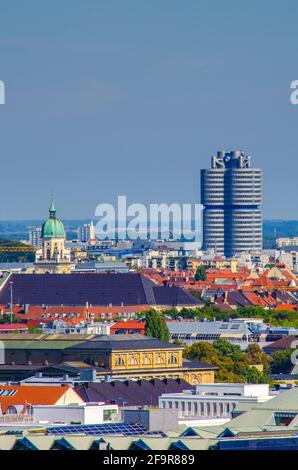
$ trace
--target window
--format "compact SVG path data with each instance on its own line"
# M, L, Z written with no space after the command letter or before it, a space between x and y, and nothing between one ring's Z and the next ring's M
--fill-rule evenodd
M144 356L143 360L143 364L146 365L150 365L151 363L151 358L148 356Z
M207 416L210 416L211 412L211 407L210 402L207 402Z
M195 402L193 403L194 409L194 415L197 415L198 413L198 406L197 402Z
M179 407L179 402L177 401L175 401L175 409L178 409Z
M172 409L172 401L169 401L168 404L170 409Z
M138 361L136 357L135 356L131 356L129 359L129 365L137 365L138 363Z
M123 358L122 357L118 357L116 360L115 364L116 366L120 366L125 365L125 362Z
M25 409L25 414L30 415L34 414L33 413L33 409L31 405L27 405Z
M107 409L103 411L103 420L106 421L113 421L113 418L117 412L117 410L115 409Z
M171 364L175 364L179 361L177 361L177 357L176 356L172 354L169 358L169 363Z
M200 402L200 412L201 416L204 416L204 402Z
M162 364L166 361L164 361L164 356L160 354L158 354L156 358L156 364Z
M13 414L17 414L17 409L13 406L9 406L6 411L6 414L10 415Z
M181 402L181 408L182 412L185 412L185 402Z

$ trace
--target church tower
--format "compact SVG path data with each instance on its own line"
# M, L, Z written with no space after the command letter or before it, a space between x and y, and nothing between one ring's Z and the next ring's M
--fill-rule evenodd
M42 244L42 248L36 252L35 269L36 272L61 273L70 273L71 269L71 263L70 250L64 247L65 237L65 232L63 224L56 215L56 210L53 195L52 196L49 212L49 218L43 223L41 232Z

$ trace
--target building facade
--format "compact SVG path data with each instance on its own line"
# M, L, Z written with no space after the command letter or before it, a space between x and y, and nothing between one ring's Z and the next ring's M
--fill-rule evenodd
M78 227L78 240L81 242L85 243L96 240L95 228L93 224L93 222L92 220L90 224L84 224Z
M190 421L218 420L227 421L231 419L233 410L235 409L238 403L263 403L274 397L269 395L269 388L268 384L249 384L217 383L208 385L197 385L195 391L187 390L182 393L164 394L159 398L159 407L166 409L174 409L178 410L178 417L179 421Z
M52 366L58 366L63 368L65 363L72 366L72 370L78 372L91 366L96 369L97 378L104 378L108 376L112 379L164 379L168 378L177 379L182 379L191 384L206 383L214 383L214 373L219 367L204 363L184 360L182 355L183 351L183 346L160 341L154 338L137 334L113 335L25 335L11 335L5 334L0 337L4 344L5 350L5 370L0 370L0 379L4 377L8 380L16 380L18 373L19 365L23 366L23 373L28 367L28 373L33 367Z
M42 243L41 232L42 231L40 227L36 227L29 230L29 244L33 246L33 247L40 248L42 247Z
M261 169L252 167L251 157L240 151L233 151L229 152L219 151L216 156L211 157L211 168L201 170L201 202L204 206L203 215L203 250L214 250L216 254L232 257L239 253L262 250L262 213L260 208L262 201L262 174Z

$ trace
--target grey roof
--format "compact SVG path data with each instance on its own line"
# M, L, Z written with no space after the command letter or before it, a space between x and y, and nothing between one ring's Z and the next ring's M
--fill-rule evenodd
M69 347L68 349L77 349L116 350L124 350L147 349L164 349L175 348L180 349L183 347L180 345L174 344L161 341L155 338L138 334L128 334L122 335L97 335L85 342L81 342Z
M133 445L136 450L140 444L140 451L145 447L151 450L159 450L181 449L181 443L184 450L205 450L218 441L214 439L203 439L196 437L182 437L176 436L172 437L148 436L143 435L134 437L106 435L102 436L88 436L84 435L76 436L71 436L67 434L56 436L27 434L23 437L10 436L4 435L0 435L0 449L9 450L16 448L21 449L28 448L39 450L51 450L53 447L68 450L89 450L93 445L93 448L100 448L95 446L99 446L99 442L104 443L109 445L110 449L115 450L129 450Z
M171 334L175 333L212 334L217 334L221 335L227 333L233 333L246 334L250 333L248 326L244 323L239 322L207 321L168 321L167 325Z
M226 424L227 428L234 430L234 433L243 432L269 430L276 430L280 428L274 424L274 413L281 413L285 412L298 413L298 388L295 388L281 393L277 396L263 403L256 403L251 406L250 410L236 417ZM298 428L297 420L295 418L286 428L287 429ZM239 406L239 411L242 409L243 405ZM283 425L283 429L285 429Z
M128 270L128 266L126 262L121 261L101 262L97 262L93 260L89 261L77 263L76 270L96 270L98 269L103 271L104 270L114 270L121 269Z
M16 269L20 270L22 269L26 269L33 266L35 264L33 263L27 262L21 263L23 262L6 262L8 263L2 262L4 263L0 263L0 271L7 271Z

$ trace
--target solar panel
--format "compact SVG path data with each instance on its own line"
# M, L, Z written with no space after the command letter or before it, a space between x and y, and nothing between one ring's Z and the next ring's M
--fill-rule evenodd
M143 425L138 423L133 424L119 423L109 423L111 424L88 425L70 425L49 427L46 432L51 435L77 434L94 435L100 435L107 434L131 436L140 435L147 433L147 431Z

